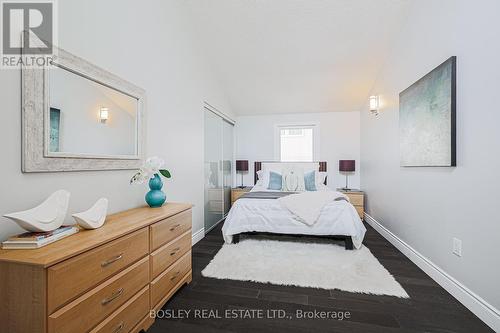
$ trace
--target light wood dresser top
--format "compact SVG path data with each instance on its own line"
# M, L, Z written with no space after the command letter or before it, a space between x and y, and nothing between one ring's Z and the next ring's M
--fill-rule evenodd
M0 250L0 261L23 263L23 264L39 266L46 268L101 245L127 234L192 208L192 204L178 203L169 203L159 208L140 207L114 214L108 216L104 225L100 228L93 230L83 230L73 235L38 249Z

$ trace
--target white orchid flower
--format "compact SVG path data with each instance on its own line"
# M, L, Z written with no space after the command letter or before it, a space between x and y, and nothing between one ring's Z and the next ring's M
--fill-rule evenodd
M170 171L163 169L164 164L165 164L164 160L156 156L154 156L149 158L144 162L142 166L131 179L130 182L132 184L142 184L146 182L150 179L155 177L156 174L162 174L165 178L170 178Z

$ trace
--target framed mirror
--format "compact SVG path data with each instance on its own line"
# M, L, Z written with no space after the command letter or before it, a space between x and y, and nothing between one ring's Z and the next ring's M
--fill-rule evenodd
M89 62L58 48L50 67L27 67L22 69L22 97L23 151L22 172L45 172L95 170L134 169L140 167L145 151L145 119L146 115L144 90Z

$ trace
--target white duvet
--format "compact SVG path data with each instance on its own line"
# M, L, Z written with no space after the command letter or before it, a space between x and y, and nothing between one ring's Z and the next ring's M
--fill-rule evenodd
M333 191L307 191L290 195L277 199L280 204L294 214L298 220L310 226L312 226L318 219L322 210L325 206L333 201L340 199L344 199L348 201L348 197L339 192Z
M338 201L330 201L324 204L320 210L319 215L311 226L307 224L287 208L277 199L247 199L243 198L236 201L227 216L222 229L224 238L227 243L232 243L232 236L236 234L247 232L262 232L288 234L318 235L325 236L329 235L334 236L351 236L355 247L360 249L366 230L355 208L349 202L344 200ZM320 190L327 191L326 186ZM259 188L254 188L253 191L259 191ZM330 190L331 194L337 193Z

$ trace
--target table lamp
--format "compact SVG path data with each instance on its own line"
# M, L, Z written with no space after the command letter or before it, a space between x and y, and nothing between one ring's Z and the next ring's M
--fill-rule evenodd
M341 189L345 190L350 190L350 188L348 186L348 173L356 171L355 170L355 160L339 160L339 171L345 173L346 177L346 184L344 188Z
M241 173L241 184L240 188L244 188L243 181L243 173L248 171L248 160L236 160L236 171Z

